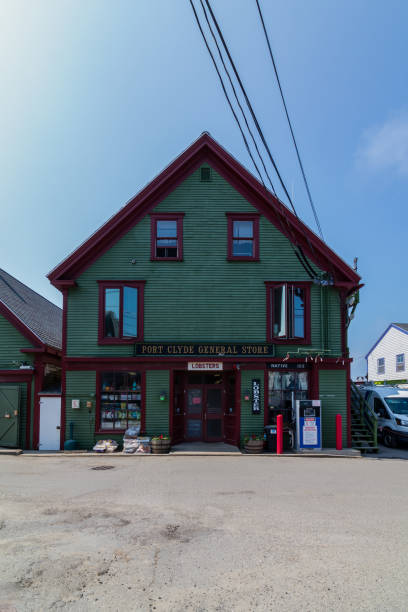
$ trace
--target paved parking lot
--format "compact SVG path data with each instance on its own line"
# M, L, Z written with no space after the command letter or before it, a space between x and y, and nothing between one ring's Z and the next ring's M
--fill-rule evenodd
M0 610L173 610L178 611L319 610L406 610L408 597L408 512L407 464L402 460L334 459L259 456L213 457L32 457L0 457ZM106 470L92 470L103 465L115 466Z

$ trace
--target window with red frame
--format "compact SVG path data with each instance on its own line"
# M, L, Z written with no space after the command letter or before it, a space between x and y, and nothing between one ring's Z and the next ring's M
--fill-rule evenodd
M310 342L310 286L306 283L267 283L267 291L268 341L278 342L305 343Z
M137 371L131 372L120 372L102 372L99 377L100 385L98 392L98 408L96 429L101 432L112 431L110 432L123 431L129 428L133 428L138 435L141 431L142 417L142 378L141 373Z
M182 235L182 225L183 213L173 213L163 215L155 214L151 216L152 231L151 240L151 260L159 260L182 261L183 242Z
M143 282L105 282L100 283L100 306L99 343L120 343L133 342L143 337L143 331L142 327L143 323Z
M258 260L259 256L259 218L255 215L244 213L241 214L227 213L228 223L228 260Z

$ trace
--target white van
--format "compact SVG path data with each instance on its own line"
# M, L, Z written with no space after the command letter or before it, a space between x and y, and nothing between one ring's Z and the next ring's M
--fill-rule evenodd
M359 388L359 389L366 401L378 417L378 433L384 444L387 446L395 448L399 442L403 441L408 442L408 389L402 389L396 386L376 385L365 386Z

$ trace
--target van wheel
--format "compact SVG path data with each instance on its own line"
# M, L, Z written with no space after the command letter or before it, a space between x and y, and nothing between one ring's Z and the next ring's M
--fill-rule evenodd
M395 435L389 430L385 430L383 433L383 441L385 446L392 448L396 448L397 446L397 440Z

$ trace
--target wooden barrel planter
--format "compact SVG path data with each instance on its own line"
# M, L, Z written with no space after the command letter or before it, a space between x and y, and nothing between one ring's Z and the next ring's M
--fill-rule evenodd
M166 439L162 439L158 438L159 439L152 439L151 442L151 449L153 454L164 454L169 453L171 445L171 441L170 438Z
M249 439L245 444L244 448L246 453L254 454L258 454L263 452L264 443L263 439L259 440L255 440Z

